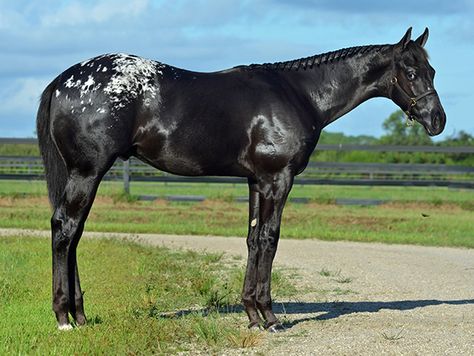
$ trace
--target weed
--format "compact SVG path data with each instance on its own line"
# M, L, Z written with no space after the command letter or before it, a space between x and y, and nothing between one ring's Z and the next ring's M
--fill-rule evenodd
M234 201L235 199L235 195L231 192L226 191L217 194L217 199L218 199L225 202L230 203Z
M358 293L353 290L349 289L334 288L336 289L331 290L330 292L336 295L343 295L356 294Z
M464 201L466 202L462 202L460 205L463 210L470 211L474 211L474 201Z
M222 260L224 253L206 253L204 256L204 261L207 263L216 263Z
M347 283L351 283L353 279L350 277L339 276L338 278L334 279L337 283L341 283L342 284Z
M112 194L112 197L113 201L115 204L120 202L121 203L125 202L126 203L134 203L138 201L138 196L127 193L122 191L122 192Z
M392 333L382 332L381 334L384 339L390 341L395 341L399 340L403 338L402 334L403 330L403 328L396 332Z
M195 323L194 330L198 339L204 342L208 346L213 347L217 345L221 339L222 335L224 334L224 330L222 330L222 326L220 326L211 318L207 319L201 318L197 318Z
M443 204L443 200L439 198L435 198L431 200L431 204L435 206L436 207L438 207L442 205Z
M324 277L335 277L339 276L341 272L340 270L336 271L332 271L324 267L324 269L323 267L319 273L319 274Z
M230 305L229 300L231 293L232 292L227 289L227 286L225 286L223 292L219 289L214 289L209 292L207 296L207 298L205 302L205 307L210 310L219 310L219 309Z
M259 329L258 331L252 330L239 330L228 335L228 339L233 347L240 348L248 348L255 347L261 344L264 338L264 334Z

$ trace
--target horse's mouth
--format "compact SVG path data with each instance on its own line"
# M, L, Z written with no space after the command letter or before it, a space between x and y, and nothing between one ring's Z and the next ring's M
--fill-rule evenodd
M434 136L438 135L440 133L438 132L433 131L433 130L430 125L428 125L423 122L422 125L429 136L433 137Z

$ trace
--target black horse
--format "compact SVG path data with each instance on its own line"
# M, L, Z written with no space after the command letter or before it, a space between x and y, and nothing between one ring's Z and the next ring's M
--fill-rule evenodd
M44 161L50 200L54 210L51 221L53 265L53 307L60 329L71 329L68 317L69 312L79 326L86 323L76 259L76 249L101 179L118 157L125 159L134 156L161 170L187 176L210 175L247 177L249 186L248 259L242 299L251 327L262 326L273 331L279 324L272 310L270 287L272 265L279 238L282 212L295 176L304 170L324 127L368 99L375 97L388 97L405 111L409 118L422 124L430 136L441 133L445 125L445 114L433 85L434 71L423 48L428 38L428 28L417 40L411 41L411 27L397 44L353 47L291 61L237 67L213 73L198 73L129 55L111 54L100 56L72 66L53 80L43 92L37 118L37 129L41 153Z

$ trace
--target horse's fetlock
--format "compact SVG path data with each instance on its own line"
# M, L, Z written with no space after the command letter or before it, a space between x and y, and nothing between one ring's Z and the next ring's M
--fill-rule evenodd
M53 300L52 307L53 311L56 313L64 313L68 311L68 297L64 294L59 294L57 292Z

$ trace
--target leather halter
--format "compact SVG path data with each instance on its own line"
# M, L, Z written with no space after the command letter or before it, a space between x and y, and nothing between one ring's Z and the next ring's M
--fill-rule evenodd
M417 96L411 96L406 90L402 88L398 81L397 77L395 75L391 78L390 82L392 86L391 88L390 95L391 99L393 100L392 96L394 87L398 89L400 93L404 96L407 102L405 113L407 117L407 125L412 126L415 120L415 116L412 113L413 108L417 105L418 101L427 96L434 94L436 94L436 90L431 89Z

